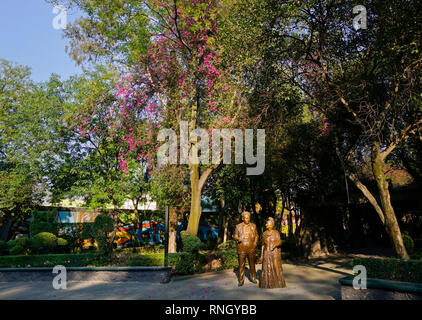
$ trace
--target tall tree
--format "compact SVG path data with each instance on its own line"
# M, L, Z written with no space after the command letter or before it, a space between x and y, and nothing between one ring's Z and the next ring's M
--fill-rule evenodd
M51 186L56 169L66 156L63 148L69 139L69 135L62 120L65 110L63 102L64 92L62 84L57 75L52 75L47 82L36 83L31 80L29 68L21 66L2 60L0 65L0 169L2 178L1 185L1 212L7 216L15 216L24 217L37 203L41 202Z
M345 164L348 177L372 204L392 241L398 256L402 258L409 258L402 240L400 229L391 202L387 180L385 174L387 157L402 143L422 125L420 88L421 56L419 48L422 32L421 21L412 14L421 9L419 1L370 1L366 3L366 28L354 29L352 10L355 4L351 1L305 1L300 8L295 0L276 4L268 1L275 4L275 14L272 20L268 21L267 41L274 45L269 57L275 64L285 67L284 79L293 83L302 90L308 101L315 116L323 122L327 130L333 130L337 138L337 151ZM358 177L357 170L366 161L370 162L373 176L377 184L378 195L374 196Z
M121 92L126 96L125 113L137 108L137 114L142 116L142 110L155 114L149 118L153 130L158 131L158 123L161 128L178 129L182 121L188 121L189 137L199 127L214 128L238 126L239 115L242 107L241 94L226 69L221 64L219 45L215 38L218 33L217 22L218 2L213 0L195 1L114 1L106 9L101 1L68 1L67 4L74 5L87 12L88 16L76 22L66 34L72 39L78 39L73 43L73 51L84 56L106 57L125 56L124 61L134 61L129 70L131 75L123 85ZM187 164L190 172L191 205L188 232L196 235L201 213L201 196L205 183L216 166L209 165L203 166L190 159ZM200 149L200 139L193 137L189 142L187 153ZM145 54L137 55L142 48L146 48ZM117 17L129 23L126 27ZM129 137L128 143L133 145L133 138ZM129 22L132 17L136 23ZM127 50L135 47L139 49Z

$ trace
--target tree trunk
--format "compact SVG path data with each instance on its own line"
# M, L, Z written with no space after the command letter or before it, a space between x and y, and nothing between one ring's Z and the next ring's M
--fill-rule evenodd
M171 253L176 253L177 249L176 242L177 237L178 217L178 210L175 206L170 208L169 217L169 235L168 252Z
M187 232L192 235L196 236L198 231L199 223L201 215L201 197L202 191L199 187L199 165L191 165L190 175L191 185L191 203L189 219L187 228Z
M217 243L220 244L223 242L223 238L224 232L223 228L224 220L225 207L225 203L224 199L221 199L219 207L219 211L218 226L218 236Z
M202 191L205 183L213 170L212 168L206 168L200 176L199 169L199 165L195 164L191 164L190 167L191 195L191 205L187 231L191 235L197 236L198 231L199 223L202 211L201 205Z
M229 215L226 215L225 219L224 228L223 242L226 242L228 239L228 231L229 219Z
M283 220L284 213L285 207L285 199L282 198L282 205L280 218L279 227L279 231L282 232Z
M136 233L138 224L139 224L138 213L138 204L139 200L138 199L134 201L133 202L134 208L134 212L135 218L132 222L134 226L133 228L133 232L131 237L132 243L132 252L135 253L136 253L136 247L138 244L137 237Z
M385 169L385 164L384 160L381 155L379 142L375 142L372 147L371 159L372 163L372 168L375 179L377 183L380 198L381 202L381 206L383 210L385 221L384 225L386 230L393 242L396 252L398 256L403 259L409 259L408 254L404 245L400 229L394 210L391 203L390 195L387 181L384 173Z
M316 208L308 208L302 212L304 212L300 227L297 230L297 244L302 252L302 255L306 258L315 258L327 256L329 253L327 245L327 233L324 225L325 215L321 217L315 217L312 213Z
M288 238L291 239L293 238L293 227L292 210L289 209L288 220Z

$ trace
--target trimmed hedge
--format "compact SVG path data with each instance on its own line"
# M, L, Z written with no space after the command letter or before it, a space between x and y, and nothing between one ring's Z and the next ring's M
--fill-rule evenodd
M7 268L40 267L53 267L57 265L62 265L68 267L79 267L91 265L96 265L100 264L100 260L98 259L98 255L91 253L84 254L57 254L35 255L27 255L5 256L0 257L0 268Z
M164 262L164 257L163 253L150 253L146 254L143 254L133 257L129 259L128 264L130 266L163 266ZM170 262L169 265L171 265ZM171 255L170 253L169 256Z
M414 250L414 241L407 232L403 232L402 236L403 242L408 253L408 254L412 254Z
M186 252L180 252L176 253L168 253L168 266L174 266L174 273L177 274L184 275L191 274L202 271L202 267L205 263L205 255L201 254L194 254ZM128 263L129 266L164 266L164 257L163 253L152 253L150 254L142 254L138 256L131 258Z
M189 234L185 231L182 231L180 234L182 239L183 251L185 252L196 253L201 249L205 246L197 236L193 236Z
M46 249L52 249L56 247L57 245L57 238L54 234L47 232L43 232L36 234L32 239L32 243L34 251L35 250L40 250L41 248Z
M356 258L352 262L353 266L358 265L362 265L366 267L367 273L367 278L372 278L406 282L411 282L422 283L422 260L404 260L392 258L379 259L377 258Z
M222 270L227 269L234 268L238 266L238 260L237 249L230 249L226 250L222 250L217 252L217 256L222 259L222 264L220 268L218 269Z

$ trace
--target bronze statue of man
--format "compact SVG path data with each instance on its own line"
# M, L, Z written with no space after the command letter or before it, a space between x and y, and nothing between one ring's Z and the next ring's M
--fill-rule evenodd
M245 210L242 214L242 220L243 222L237 225L233 237L238 243L237 247L238 259L238 271L239 279L238 286L242 286L244 283L246 258L248 258L250 278L253 283L257 283L256 276L255 262L256 248L258 240L258 236L257 229L255 224L250 222L250 213Z

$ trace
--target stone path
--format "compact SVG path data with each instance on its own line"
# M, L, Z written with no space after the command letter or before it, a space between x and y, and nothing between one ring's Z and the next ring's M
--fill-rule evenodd
M101 282L68 282L67 289L63 290L55 290L50 282L26 282L0 283L0 300L9 299L24 300L28 299L45 300L71 300L75 299L84 300L100 299L105 300L147 300L151 299L178 300L209 300L228 299L241 300L252 299L263 300L274 299L281 300L304 299L312 299L327 300L340 299L340 286L337 280L352 273L349 259L333 258L304 263L284 263L283 265L287 288L279 289L261 289L246 279L243 287L238 288L236 273L232 270L209 273L192 276L173 277L171 282L167 284L130 282L117 282L113 283ZM260 273L260 266L258 265L258 277Z

